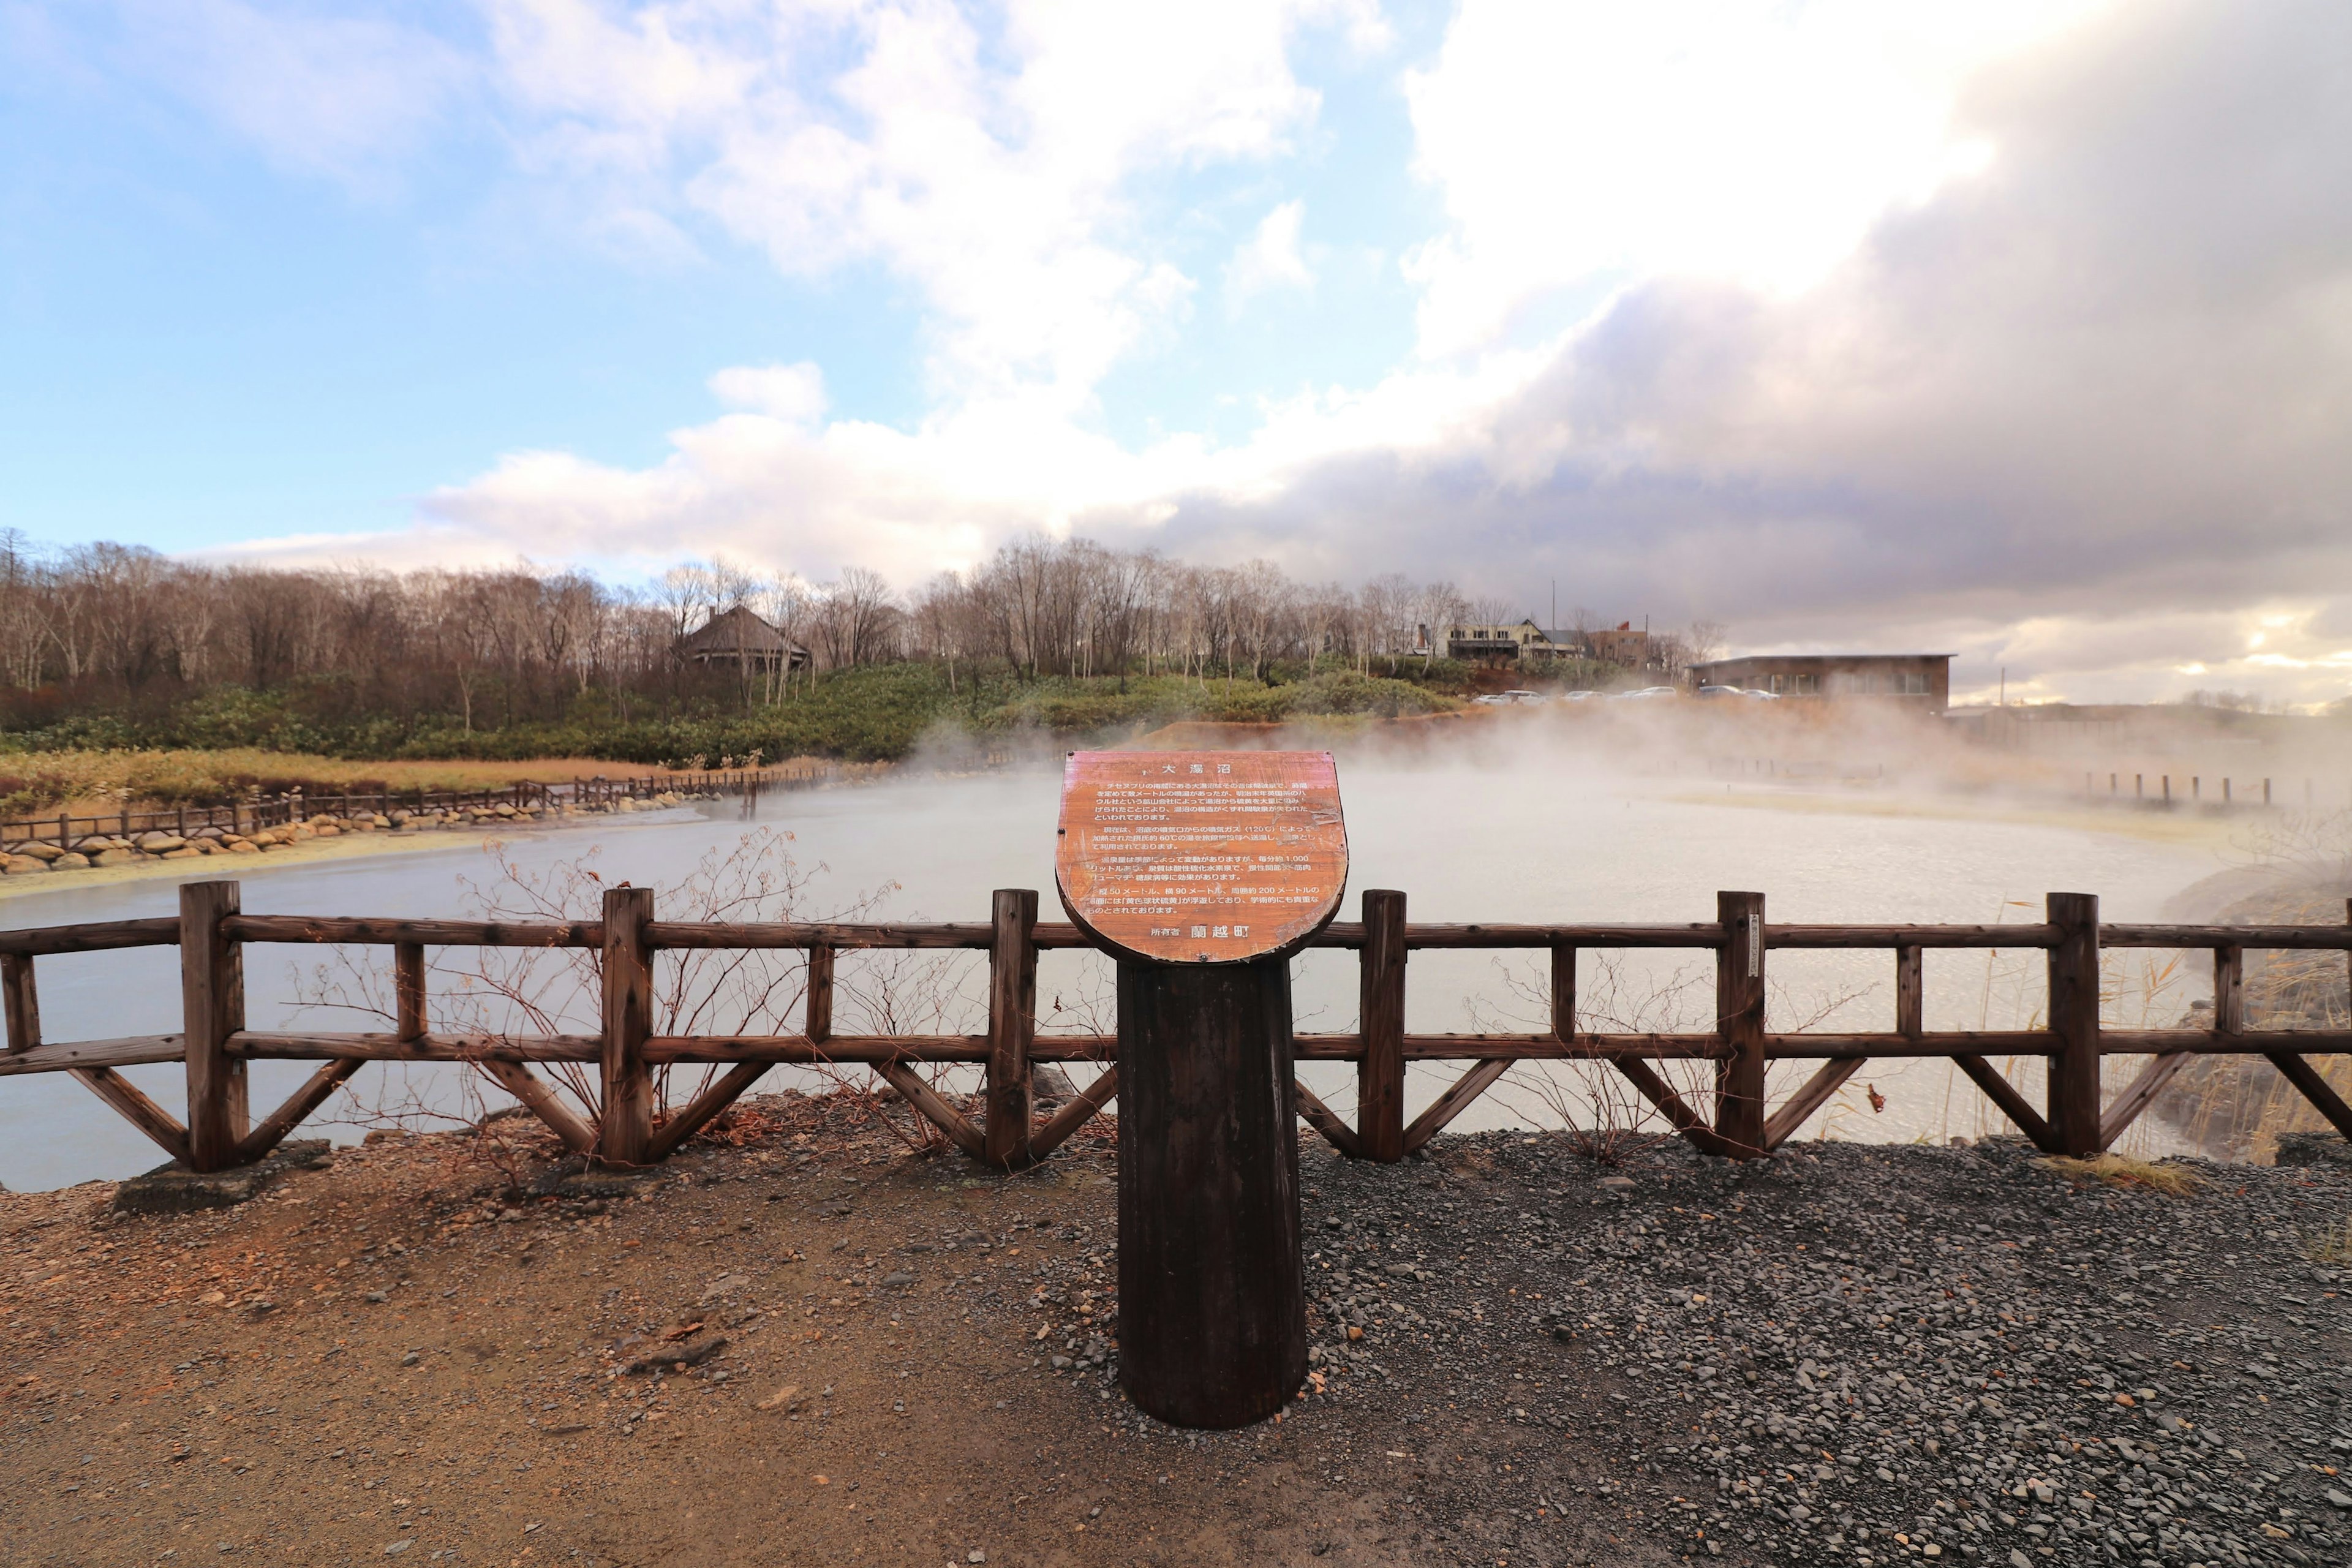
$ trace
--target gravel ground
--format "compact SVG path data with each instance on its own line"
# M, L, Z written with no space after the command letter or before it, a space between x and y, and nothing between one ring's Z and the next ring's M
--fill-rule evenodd
M1008 1179L907 1153L838 1106L782 1098L625 1196L518 1193L462 1140L409 1139L341 1155L238 1210L178 1218L107 1218L108 1187L0 1196L0 1558L11 1563L269 1561L628 1564L672 1563L1740 1564L1948 1559L2005 1564L2345 1562L2333 1466L2352 1446L2338 1413L2336 1275L2306 1259L2352 1207L2343 1170L2201 1166L2202 1189L2183 1197L2065 1179L2005 1144L1972 1150L1816 1143L1741 1168L1662 1146L1613 1173L1574 1158L1559 1139L1493 1134L1438 1140L1428 1158L1389 1168L1348 1164L1310 1142L1305 1153L1314 1374L1283 1420L1235 1434L1179 1433L1139 1415L1117 1394L1115 1188L1103 1130L1043 1171Z
M1623 1419L1632 1475L1593 1480L1564 1471L1536 1489L1538 1510L1629 1503L1661 1543L1741 1563L1969 1559L2009 1564L2352 1562L2352 1487L2336 1475L2352 1458L2336 1270L2308 1260L2342 1231L2352 1186L2340 1168L2284 1169L2186 1163L2203 1181L2191 1196L2067 1178L2006 1140L1974 1149L1815 1144L1743 1168L1662 1148L1612 1182L1561 1157L1552 1142L1496 1135L1454 1141L1415 1174L1334 1166L1320 1180L1328 1301L1368 1337L1322 1353L1362 1365L1415 1420L1438 1422L1467 1409L1570 1433ZM1430 1491L1416 1505L1442 1527L1496 1500L1492 1486ZM1549 1374L1528 1377L1514 1352L1541 1332L1568 1352ZM1533 1547L1545 1532L1520 1510L1521 1539Z

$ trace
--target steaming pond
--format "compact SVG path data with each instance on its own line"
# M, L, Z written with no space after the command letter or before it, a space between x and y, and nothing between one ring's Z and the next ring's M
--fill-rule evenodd
M1711 921L1717 889L1762 889L1775 921L2035 921L2047 890L2095 891L2109 920L2157 920L2168 898L2228 863L2223 841L1944 806L1866 795L1723 794L1721 784L1590 773L1553 764L1446 767L1341 762L1353 863L1347 915L1364 887L1405 889L1412 918L1433 921ZM795 913L816 918L864 903L873 918L984 921L992 888L1038 888L1045 918L1060 919L1051 876L1058 774L1045 770L977 776L911 776L881 784L771 797L757 829L733 815L678 812L514 836L505 852L522 875L546 879L584 861L604 879L676 889L705 858L741 853L746 832L779 830L802 880ZM446 846L304 864L237 861L247 912L423 917L476 912L499 870L480 839L452 837ZM66 1074L0 1081L0 1182L18 1190L122 1177L157 1163L153 1148ZM38 965L44 1035L52 1039L110 1037L179 1028L175 952L154 949L47 958ZM1803 1133L1892 1142L2001 1130L1995 1112L1942 1061L1869 1065ZM982 1016L979 955L842 955L836 1026L975 1030ZM1543 1027L1538 954L1423 953L1412 960L1408 1025L1414 1031ZM1698 952L1583 959L1581 1016L1593 1027L1706 1028L1712 1011L1712 963ZM1894 1009L1892 955L1775 952L1770 1026L1888 1028ZM383 1022L317 1002L358 1003L381 982L339 966L331 949L247 948L247 1014L254 1028L382 1029ZM1927 953L1927 1027L2011 1027L2039 1018L2043 991L2038 953ZM0 905L8 928L172 914L177 895L167 879L78 888L65 879ZM469 1103L457 1068L369 1066L323 1114L331 1136L355 1138L357 1109L412 1103L454 1112ZM1108 966L1093 953L1050 953L1040 964L1041 1028L1110 1026ZM1455 1126L1557 1125L1559 1106L1587 1113L1580 1069L1565 1067L1507 1079ZM1311 952L1297 962L1297 1014L1304 1031L1354 1027L1354 955ZM2116 1021L2174 1023L2189 998L2179 980L2145 967L2110 975ZM251 1068L257 1116L306 1076L309 1064L260 1062ZM699 1028L739 1027L761 1007L738 977L716 994ZM1303 1076L1344 1115L1352 1109L1351 1068L1318 1063ZM182 1103L178 1067L130 1068L128 1077L176 1113ZM541 1000L582 1029L592 1012L569 999L569 981L542 968ZM1408 1090L1417 1110L1460 1068L1417 1063ZM788 963L768 974L773 1002L798 994ZM477 977L436 968L435 989L454 995ZM1773 1072L1776 1097L1810 1069L1790 1063ZM2167 1147L2165 1131L2146 1121L2142 1147ZM664 915L691 918L680 893L664 900ZM2019 1086L2039 1102L2039 1072L2018 1072ZM385 959L384 950L349 950L361 966ZM806 1077L777 1068L771 1086Z

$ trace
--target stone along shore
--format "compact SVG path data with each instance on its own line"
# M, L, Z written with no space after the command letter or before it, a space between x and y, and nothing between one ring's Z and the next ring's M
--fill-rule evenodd
M314 815L298 821L245 833L215 826L194 829L184 835L157 830L136 836L92 835L73 842L69 847L41 840L20 842L0 858L0 875L26 876L217 856L263 855L347 835L432 833L550 824L582 817L658 809L705 797L667 792L641 800L625 797L610 803L533 806L507 804L474 807Z

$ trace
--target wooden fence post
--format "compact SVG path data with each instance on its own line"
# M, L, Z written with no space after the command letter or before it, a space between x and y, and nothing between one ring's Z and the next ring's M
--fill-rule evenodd
M1923 948L1916 943L1897 946L1895 1007L1895 1030L1906 1038L1916 1041L1924 1032L1924 1000Z
M29 954L9 953L0 956L0 997L5 997L6 1051L13 1055L30 1050L40 1043L40 1028L33 956Z
M241 945L228 940L221 930L224 919L241 911L240 885L233 880L185 883L180 889L180 938L190 1168L201 1172L219 1171L235 1163L237 1147L250 1129L246 1062L228 1053L228 1037L246 1027Z
M401 942L394 944L394 979L397 1037L404 1043L422 1042L427 1032L425 950L421 943Z
M1405 1157L1404 1056L1406 952L1406 893L1396 889L1366 889L1361 898L1364 942L1360 953L1360 1026L1362 1053L1358 1073L1357 1135L1367 1157L1381 1163L1395 1163Z
M2053 1039L2047 1080L2048 1121L2058 1152L2078 1158L2096 1154L2103 1148L2100 1056L2098 900L2095 894L2051 893L2046 898L2047 920L2058 931L2047 962L2049 1022Z
M604 901L601 1080L602 1101L597 1150L599 1160L614 1166L645 1164L652 1132L652 1085L644 1050L652 1027L652 965L644 929L654 914L652 889L623 886L606 889Z
M1721 943L1717 952L1717 1030L1727 1054L1717 1062L1716 1129L1733 1158L1756 1158L1767 1151L1765 1126L1766 1058L1764 1054L1765 964L1764 934L1765 896L1758 892L1726 891L1717 893Z
M1039 900L1034 889L997 889L992 896L989 997L989 1060L987 1068L984 1158L990 1163L1006 1168L1029 1163L1033 1099L1030 1055L1034 1037L1036 984L1034 933Z

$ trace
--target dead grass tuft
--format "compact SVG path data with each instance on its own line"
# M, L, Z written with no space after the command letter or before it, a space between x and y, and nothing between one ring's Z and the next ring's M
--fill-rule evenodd
M2304 1253L2307 1259L2315 1264L2339 1266L2352 1263L2352 1215L2315 1230L2301 1232Z
M2176 1196L2188 1195L2202 1185L2198 1174L2187 1167L2168 1163L2146 1161L2108 1152L2087 1159L2052 1156L2036 1160L2035 1164L2079 1182L2094 1183L2116 1187L2141 1187Z

